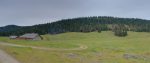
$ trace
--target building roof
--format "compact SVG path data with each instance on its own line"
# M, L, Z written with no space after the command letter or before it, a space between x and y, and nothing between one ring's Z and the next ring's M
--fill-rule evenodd
M39 36L38 34L34 33L29 33L25 34L19 37L22 38L31 38L31 39L36 37Z
M19 36L9 36L9 38L17 38Z

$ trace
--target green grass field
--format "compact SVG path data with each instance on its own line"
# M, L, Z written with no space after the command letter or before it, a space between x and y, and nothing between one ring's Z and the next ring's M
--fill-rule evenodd
M23 63L150 63L150 33L142 32L129 32L127 37L120 37L114 36L114 34L112 32L108 31L104 31L101 33L94 32L88 33L81 33L71 32L55 35L43 35L44 39L44 40L39 41L23 40L10 40L9 38L5 37L0 37L0 41L1 41L9 43L24 45L36 46L41 47L55 48L66 49L76 48L79 47L79 44L84 45L85 45L89 48L82 50L40 50L36 49L19 47L5 46L0 45L0 49L2 49L8 53L13 56L18 60Z

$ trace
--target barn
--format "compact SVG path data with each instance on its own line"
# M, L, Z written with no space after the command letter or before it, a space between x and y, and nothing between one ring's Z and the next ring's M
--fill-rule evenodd
M42 38L39 34L35 33L27 33L19 37L19 39L30 40L42 40Z

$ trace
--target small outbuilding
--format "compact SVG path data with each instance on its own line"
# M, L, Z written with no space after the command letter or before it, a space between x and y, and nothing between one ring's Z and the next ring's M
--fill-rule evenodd
M18 36L9 36L10 39L14 39L18 38Z
M28 33L26 34L25 34L19 37L19 39L32 40L42 40L42 38L39 34L35 33Z

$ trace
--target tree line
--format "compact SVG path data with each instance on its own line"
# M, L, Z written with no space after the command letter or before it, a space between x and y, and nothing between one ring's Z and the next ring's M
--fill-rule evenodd
M116 17L102 16L96 16L92 17L84 17L68 19L63 19L55 22L43 24L41 24L30 26L21 26L11 25L3 27L0 27L0 36L18 35L21 35L25 33L38 33L42 35L45 34L58 34L68 32L82 32L86 33L96 31L100 32L103 31L110 31L114 32L114 35L119 36L127 36L127 31L142 32L150 32L150 20L147 20L135 18L120 18Z

